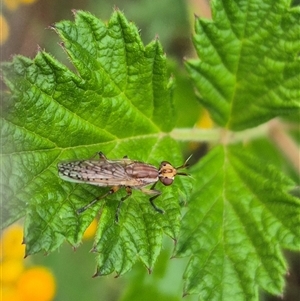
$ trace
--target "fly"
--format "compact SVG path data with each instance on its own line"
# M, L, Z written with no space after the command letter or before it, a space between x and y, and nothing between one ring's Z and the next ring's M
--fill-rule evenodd
M154 201L161 193L160 191L155 189L158 180L167 187L173 183L175 176L180 175L187 176L188 174L177 171L187 167L187 162L190 157L186 160L184 164L176 168L166 161L162 161L159 168L143 162L131 160L126 155L123 159L117 160L108 160L102 152L98 152L95 156L99 155L99 159L65 161L58 163L59 176L64 180L77 183L84 183L102 187L112 187L109 191L103 195L96 198L83 207L77 210L77 213L80 214L100 200L117 191L121 188L125 188L127 194L120 201L117 208L115 218L117 222L121 205L132 193L132 189L138 189L150 196L149 200L154 210L160 213L164 213L164 211L156 206ZM149 190L144 186L152 185Z

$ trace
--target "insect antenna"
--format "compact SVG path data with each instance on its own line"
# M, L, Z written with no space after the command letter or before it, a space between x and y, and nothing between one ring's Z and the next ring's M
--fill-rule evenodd
M188 161L189 161L192 156L192 154L185 160L184 164L178 167L176 167L176 170L183 169L189 167ZM177 175L190 176L189 174L182 172L177 172Z

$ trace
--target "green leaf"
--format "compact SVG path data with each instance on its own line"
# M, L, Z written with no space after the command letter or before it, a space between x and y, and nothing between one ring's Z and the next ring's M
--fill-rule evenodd
M211 1L213 20L196 19L194 43L200 60L189 60L186 65L190 75L201 95L201 102L209 111L213 119L218 125L234 130L240 130L256 126L277 116L292 114L300 107L300 79L299 74L300 66L298 53L300 49L299 30L300 7L289 8L290 1L282 0L277 1L265 0L255 0L219 1Z
M176 256L189 256L190 260L184 275L185 283L184 288L185 294L197 293L204 300L257 300L259 287L274 294L281 294L285 282L283 276L287 268L280 249L282 247L298 250L300 242L300 201L286 192L294 184L274 168L266 165L239 146L219 146L212 151L191 170L195 181L195 188L188 205L188 211L183 219L181 232L176 249Z
M174 186L162 188L161 184L155 186L163 192L155 203L166 211L163 216L154 211L149 202L149 197L137 191L122 205L119 225L114 222L115 211L121 197L126 193L121 190L79 215L75 211L109 190L83 184L74 184L62 180L58 177L57 162L67 159L89 159L98 151L104 152L108 158L117 159L127 155L132 159L148 162L158 166L162 160L169 160L174 166L183 164L177 143L166 134L175 124L173 106L170 95L171 82L167 78L166 59L160 44L156 39L144 48L134 24L128 22L120 11L115 11L108 23L104 23L89 13L78 10L75 14L75 22L64 21L52 26L63 41L62 45L76 69L73 73L41 49L33 60L19 56L14 57L13 62L1 64L6 85L11 89L11 96L4 101L4 109L1 114L1 147L3 205L3 227L25 215L25 232L26 256L40 251L51 252L60 246L65 239L76 248L81 241L83 233L99 211L100 220L93 251L99 252L97 274L102 275L116 271L118 275L128 271L138 258L151 270L160 251L163 232L175 239L179 231L180 209L180 199L186 199L188 190L184 184L188 179L176 178Z

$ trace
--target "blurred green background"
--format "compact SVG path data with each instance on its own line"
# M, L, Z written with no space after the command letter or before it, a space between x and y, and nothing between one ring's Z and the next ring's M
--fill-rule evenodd
M180 0L116 0L112 1L82 0L63 1L51 0L2 0L1 15L4 20L2 25L1 56L1 61L11 60L13 54L21 54L30 58L34 58L39 45L58 60L73 69L64 51L58 44L60 40L53 30L48 29L49 25L64 19L73 20L72 9L80 9L89 11L103 20L109 19L115 6L125 13L126 17L135 23L140 30L142 40L146 45L157 36L162 44L169 60L170 75L174 76L176 80L176 87L174 91L174 101L178 112L177 121L177 127L193 127L201 118L202 108L198 103L192 86L183 65L183 59L195 57L192 41L194 14L210 18L209 0L192 0L188 1ZM85 240L81 246L75 251L66 243L57 251L46 256L42 254L35 255L25 260L30 266L34 264L48 266L53 273L57 284L55 301L77 301L81 300L98 301L111 301L115 300L128 301L142 300L147 301L176 301L182 300L183 283L181 278L188 259L170 259L174 245L171 239L165 238L163 250L151 276L142 264L137 264L133 270L120 278L114 278L114 276L92 278L95 268L95 255L88 252L92 247L92 239ZM265 157L269 160L271 153L275 159L281 157L274 150L273 146L265 140L252 142L252 147L261 153L266 153ZM185 144L186 154L194 153L194 158L197 158L196 152L203 153L206 149L205 145L200 147L190 144ZM198 300L198 296L185 296L184 301ZM295 261L296 255L289 253L288 258L290 262ZM291 281L299 284L299 277L295 274ZM279 300L274 297L262 296L263 300ZM284 164L278 159L278 166Z

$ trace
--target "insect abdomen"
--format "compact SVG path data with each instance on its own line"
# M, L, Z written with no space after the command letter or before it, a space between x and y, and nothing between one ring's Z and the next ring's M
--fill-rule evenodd
M151 165L143 163L136 162L126 166L125 170L127 175L133 179L137 179L135 180L140 184L137 186L145 186L154 182L158 181L158 172L157 168Z

